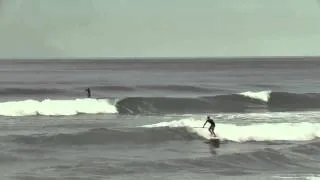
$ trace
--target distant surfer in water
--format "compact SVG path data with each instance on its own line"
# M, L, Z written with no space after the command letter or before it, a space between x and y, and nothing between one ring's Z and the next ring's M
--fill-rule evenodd
M86 89L87 93L87 97L90 98L91 98L91 92L90 88L88 88Z
M214 133L215 123L210 117L211 116L207 116L207 119L203 126L204 129L204 126L207 124L205 123L210 123L211 124L209 128L210 129L208 129L212 136L212 133L215 137L217 135Z

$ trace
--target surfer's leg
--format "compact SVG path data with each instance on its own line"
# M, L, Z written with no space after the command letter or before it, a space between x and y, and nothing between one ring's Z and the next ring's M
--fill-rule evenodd
M212 124L209 128L209 131L212 136L213 133Z
M212 126L212 133L215 137L217 135L215 134L214 131L215 126Z

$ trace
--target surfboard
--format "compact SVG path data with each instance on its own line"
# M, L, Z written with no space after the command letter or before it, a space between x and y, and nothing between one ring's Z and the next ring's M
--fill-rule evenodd
M220 141L219 137L211 137L206 141L204 142L211 145L212 145L217 148L220 147Z

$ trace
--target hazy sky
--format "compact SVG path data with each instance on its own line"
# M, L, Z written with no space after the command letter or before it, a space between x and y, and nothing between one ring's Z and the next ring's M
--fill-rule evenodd
M320 6L316 0L0 0L0 58L43 57L174 57L180 56L187 57L198 56L203 57L228 56L284 56L320 55Z

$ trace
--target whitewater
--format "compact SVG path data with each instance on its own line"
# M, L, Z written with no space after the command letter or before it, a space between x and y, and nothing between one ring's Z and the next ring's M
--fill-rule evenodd
M87 99L63 100L52 100L48 99L40 101L36 100L28 100L18 101L4 102L0 103L0 115L7 116L26 116L35 115L54 116L52 115L59 116L67 116L81 114L81 113L86 114L112 113L117 113L116 107L111 104L108 100L98 99L91 99L87 98Z

